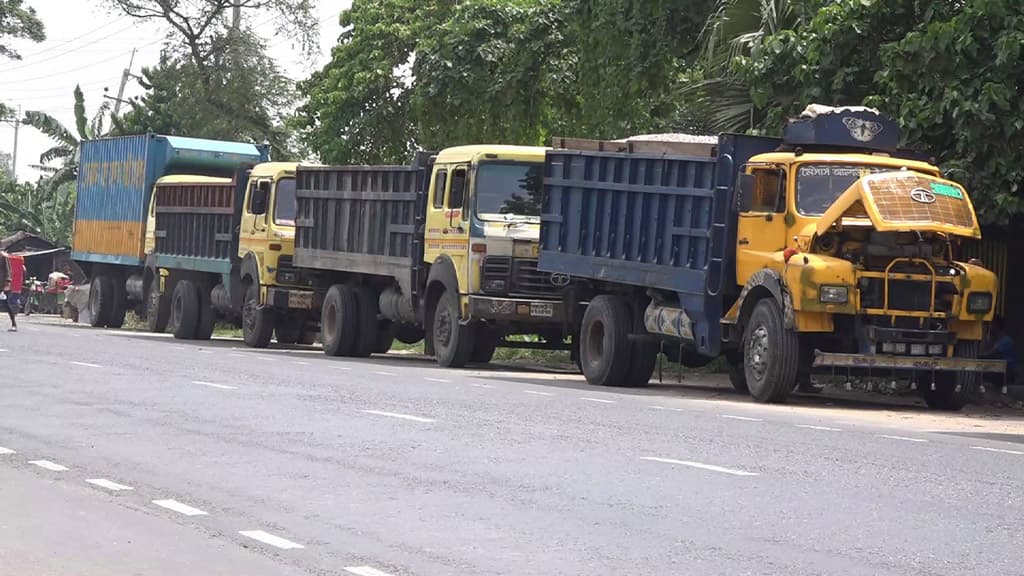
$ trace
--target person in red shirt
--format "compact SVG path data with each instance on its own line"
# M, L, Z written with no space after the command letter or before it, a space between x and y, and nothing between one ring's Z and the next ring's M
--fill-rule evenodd
M6 298L8 312L11 322L10 332L17 332L16 314L19 308L21 292L24 280L25 267L23 257L19 255L12 255L4 253L0 253L4 258L6 265L6 275L7 281L4 287L4 291Z

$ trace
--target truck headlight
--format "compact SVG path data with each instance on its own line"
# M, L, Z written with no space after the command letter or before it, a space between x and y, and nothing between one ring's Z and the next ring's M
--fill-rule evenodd
M845 286L821 286L819 289L819 298L822 303L829 303L842 304L848 302L848 288Z
M991 293L985 292L977 292L968 294L967 303L967 310L971 313L987 313L992 309L993 301L993 297Z

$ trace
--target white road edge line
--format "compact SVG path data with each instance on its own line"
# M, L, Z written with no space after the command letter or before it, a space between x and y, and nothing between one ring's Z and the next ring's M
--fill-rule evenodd
M737 420L758 422L762 422L764 420L759 418L741 416L733 415L721 415L722 418Z
M374 410L360 410L364 413L414 421L424 423L431 423L435 421L434 419L427 418L416 416L391 412Z
M450 380L437 378L425 377L424 379L427 381L443 383L450 383Z
M678 412L683 412L683 409L677 408L666 407L657 405L651 405L653 406L649 406L649 408L658 410L662 410Z
M207 512L187 505L172 499L164 499L162 500L153 500L152 503L156 505L182 514L188 516L192 516L207 515Z
M679 465L738 476L758 476L758 473L750 472L713 465L690 461L685 461L666 458L654 457L641 457L642 460Z
M375 371L374 373L378 375L385 376L395 376L395 373L383 371Z
M994 452L1007 454L1020 455L1024 455L1024 452L1020 451L1011 450L994 448L978 446L971 446L972 449Z
M0 353L6 352L10 351L7 349L0 349Z
M841 429L837 428L822 426L801 424L797 424L796 427L810 429L828 431L842 431Z
M304 549L303 545L291 541L271 534L261 530L247 530L238 532L242 535L264 543L282 549Z
M493 386L488 384L474 383L469 384L474 387L489 389L493 389L495 387Z
M67 467L53 462L48 460L33 460L28 462L29 463L48 470L53 471L66 471L69 469Z
M529 390L524 390L524 393L536 395L547 396L553 396L553 393L537 391Z
M922 443L929 442L925 439L906 437L902 436L888 435L879 435L880 437L890 439Z
M578 399L585 401L601 403L606 403L608 404L615 403L617 401L598 398L588 397L581 397Z
M17 451L4 447L0 447L0 455L4 455L15 454L16 452Z
M95 479L87 479L86 482L100 487L114 491L126 491L133 490L132 487L124 485L106 479L99 478Z
M221 389L233 390L237 389L237 387L219 384L204 381L196 381L192 381L193 384L201 385Z
M291 363L298 365L309 365L309 362L303 361L294 361Z
M354 567L344 567L345 571L358 576L392 576L391 574L381 571L369 566L358 566Z
M70 361L71 364L85 367L96 368L102 368L102 366L100 365L91 363L75 361Z
M333 369L348 371L352 369L350 367L340 366L332 366Z

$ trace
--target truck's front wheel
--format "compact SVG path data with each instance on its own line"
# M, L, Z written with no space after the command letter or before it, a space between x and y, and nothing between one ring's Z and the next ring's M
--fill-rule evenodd
M248 346L256 348L264 348L268 346L273 334L274 324L273 311L259 306L259 284L251 283L246 287L245 299L242 312L242 323L243 339Z
M931 409L950 411L957 411L970 403L978 386L979 374L975 372L939 372L935 374L934 391L929 383L921 386L925 402ZM960 341L955 345L954 354L955 358L977 358L980 344L976 341Z
M749 388L747 383L743 355L740 351L731 351L724 354L730 382L735 391L744 394L749 393Z
M441 296L436 305L433 326L433 339L436 358L440 365L446 367L461 368L469 361L473 350L474 339L473 326L460 324L459 301L458 294L446 290Z
M800 348L798 335L785 327L782 311L778 303L773 298L765 298L758 302L746 325L743 340L743 353L746 381L750 393L758 402L783 402L795 386L799 361Z

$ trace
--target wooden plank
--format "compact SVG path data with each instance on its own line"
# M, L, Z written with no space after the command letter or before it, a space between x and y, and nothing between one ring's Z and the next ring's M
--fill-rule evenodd
M715 144L698 142L687 142L648 140L615 141L560 137L552 137L552 147L560 149L603 152L645 154L708 157L714 157Z

